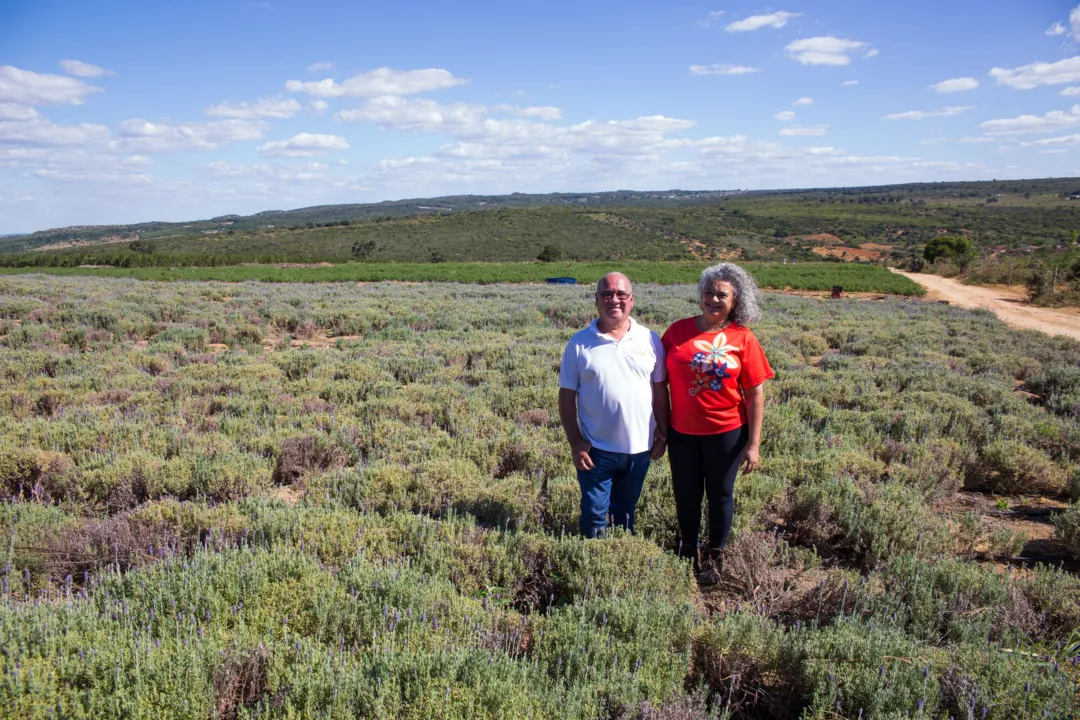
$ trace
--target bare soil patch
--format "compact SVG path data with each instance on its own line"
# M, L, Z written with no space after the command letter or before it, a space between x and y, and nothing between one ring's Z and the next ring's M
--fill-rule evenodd
M838 257L844 260L875 260L879 259L883 256L882 252L864 247L858 248L828 246L811 248L813 253L826 257Z
M335 346L338 340L349 342L360 339L359 335L339 336L329 336L317 334L309 338L292 337L289 342L290 349L304 348L319 349L327 349ZM276 330L270 330L264 339L263 344L264 351L270 352L276 349L281 349L287 334Z
M1080 340L1080 308L1043 308L1027 304L1024 289L1018 286L966 286L953 279L928 274L903 272L893 269L897 273L903 275L925 287L928 291L925 300L944 301L962 308L991 310L1008 326L1038 330L1049 335L1064 335Z
M843 245L844 241L832 234L828 233L816 233L818 234L798 235L789 236L784 239L790 243L801 242L814 243L822 245Z

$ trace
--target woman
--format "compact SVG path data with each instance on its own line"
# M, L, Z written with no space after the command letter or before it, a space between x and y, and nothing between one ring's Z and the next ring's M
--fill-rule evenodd
M703 270L698 286L701 314L672 323L663 336L671 400L670 427L666 438L680 535L679 555L693 558L699 583L706 585L719 582L723 552L733 520L733 489L740 462L747 473L758 467L764 398L763 381L775 376L756 337L746 326L760 318L757 284L745 271L732 263L721 263ZM709 498L708 547L698 553L702 498L705 493Z

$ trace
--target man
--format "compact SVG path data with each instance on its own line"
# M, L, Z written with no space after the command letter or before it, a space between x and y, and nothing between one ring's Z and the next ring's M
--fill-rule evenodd
M635 509L651 459L657 459L664 454L668 421L668 406L664 352L659 336L630 317L634 302L632 287L626 275L612 272L599 280L595 297L598 316L589 326L573 335L565 349L560 370L559 412L582 490L580 530L585 537L595 537L606 529L609 512L613 524L633 532Z

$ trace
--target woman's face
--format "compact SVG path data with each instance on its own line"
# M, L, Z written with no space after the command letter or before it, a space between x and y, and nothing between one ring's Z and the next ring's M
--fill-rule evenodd
M727 321L734 304L735 298L735 290L731 283L726 281L713 281L708 284L701 294L700 304L704 318L711 326Z

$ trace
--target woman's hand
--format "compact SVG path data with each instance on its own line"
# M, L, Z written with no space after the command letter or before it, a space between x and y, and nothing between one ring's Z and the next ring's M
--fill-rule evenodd
M743 457L743 464L742 471L744 474L752 472L758 467L760 461L759 456L759 448L756 446L749 446L745 449Z
M658 434L654 438L653 444L650 450L650 456L651 460L658 460L663 456L666 449L666 439Z

